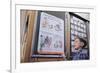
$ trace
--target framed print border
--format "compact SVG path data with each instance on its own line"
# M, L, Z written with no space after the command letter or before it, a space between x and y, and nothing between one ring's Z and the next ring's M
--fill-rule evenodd
M11 28L10 32L11 36L10 35L11 39L10 37L11 43L10 41L11 51L10 49L11 53L11 63L9 64L11 64L10 68L11 66L11 71L12 73L17 72L15 73L22 71L23 73L24 69L26 71L33 71L33 68L35 72L36 71L41 68L41 69L45 70L44 69L50 69L48 68L54 69L52 68L56 69L56 67L58 68L62 68L60 69L64 68L67 69L65 68L78 67L82 66L84 67L91 66L95 66L96 64L96 50L92 48L95 48L95 40L93 40L95 36L95 27L94 29L95 25L94 26L95 22L95 7L91 7L89 8L86 6L79 6L78 8L78 5L71 5L73 6L69 5L70 6L57 4L54 5L52 4L45 5L47 4L43 4L39 3L41 4L30 2L29 0L29 3L16 2L12 1L14 2L11 2L11 7L10 14L11 16L10 21L11 25L10 28ZM54 10L59 11L59 9L62 11L70 11L74 12L75 9L77 13L78 12L89 12L90 14L90 25L91 23L90 28L90 55L91 53L90 57L90 60L88 61L65 61L55 62L51 62L35 63L29 63L21 64L20 61L20 39L19 41L20 37L20 27L19 22L20 24L20 18L19 20L20 16L20 9L27 9L42 10ZM48 67L47 68L44 66L47 66L48 64ZM46 9L47 8L49 9ZM81 10L83 11L80 11ZM92 35L94 36L91 36ZM91 43L92 42L94 43Z

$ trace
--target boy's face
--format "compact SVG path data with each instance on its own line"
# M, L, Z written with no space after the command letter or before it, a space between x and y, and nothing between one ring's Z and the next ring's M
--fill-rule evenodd
M82 45L79 39L77 37L74 42L74 47L77 51L80 47L81 48Z

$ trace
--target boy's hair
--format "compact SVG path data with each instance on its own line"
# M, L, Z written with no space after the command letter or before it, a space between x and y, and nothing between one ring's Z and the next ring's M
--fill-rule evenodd
M87 44L86 40L82 38L77 36L76 40L77 39L79 39L81 43L82 42L85 44L81 47L84 48L85 48L85 47Z

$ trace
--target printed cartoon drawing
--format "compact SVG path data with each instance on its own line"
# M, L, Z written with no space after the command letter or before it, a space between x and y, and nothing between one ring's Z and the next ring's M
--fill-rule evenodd
M52 42L52 38L48 36L44 37L46 36L41 35L40 37L41 37L40 41L41 39L40 45L40 49L43 50L41 49L45 47L50 48Z
M54 47L57 48L62 48L62 41L59 40L55 42Z
M56 24L55 27L56 32L57 31L61 31L61 28L60 24Z
M44 17L44 21L42 23L42 27L45 27L43 28L47 27L48 24L47 19L48 18Z

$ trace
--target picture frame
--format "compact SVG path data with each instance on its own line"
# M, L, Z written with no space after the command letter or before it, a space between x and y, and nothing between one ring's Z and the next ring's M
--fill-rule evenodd
M12 36L11 41L11 71L12 73L16 72L16 73L18 72L33 71L33 68L35 72L36 71L41 68L42 70L45 69L56 69L56 67L59 68L66 68L64 69L71 67L69 66L74 67L94 66L96 65L96 58L95 53L96 55L95 49L92 48L95 48L95 41L93 40L95 33L95 29L93 28L95 25L94 26L95 22L95 7L89 6L91 7L87 6L72 5L53 4L47 4L49 3L45 4L37 3L29 1L28 2L26 1L17 1L15 0L11 2L11 38ZM78 12L89 12L90 14L90 36L91 36L89 40L90 41L89 46L90 44L90 60L78 61L63 61L55 62L57 61L51 62L45 62L37 64L38 63L27 63L23 64L19 62L21 61L20 58L20 9L27 9L32 10L30 9L37 10L47 10L51 11L49 10L60 11L58 10L63 11ZM66 54L70 53L69 50L71 49L67 49L67 53ZM67 37L67 38L71 36L70 35L68 36ZM68 35L69 33L64 34L66 35L66 34ZM68 46L66 47L70 47L72 46ZM66 39L67 41L68 41L68 39ZM71 28L66 28L69 29ZM68 18L67 20L69 20ZM69 42L70 40L69 38ZM67 42L66 44L68 44ZM48 64L48 68L47 66ZM92 42L94 43L91 43Z

